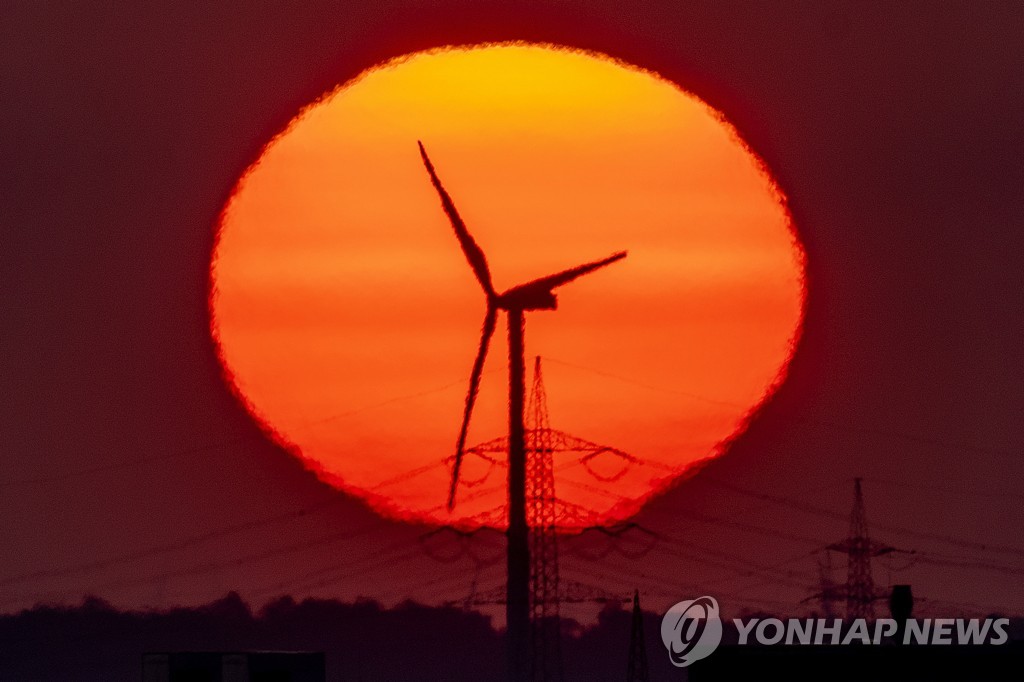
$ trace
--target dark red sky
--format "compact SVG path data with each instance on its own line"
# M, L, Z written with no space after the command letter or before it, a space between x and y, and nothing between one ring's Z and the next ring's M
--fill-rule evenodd
M915 565L892 574L895 582L912 582L924 608L951 610L940 601L1024 609L1021 578L1024 464L1024 310L1021 289L1024 86L1024 10L1008 4L709 4L590 2L366 2L195 6L43 9L38 3L16 3L0 22L2 282L0 352L0 601L4 610L92 591L124 605L202 601L234 587L253 597L305 586L344 597L462 596L469 590L472 563L440 564L424 556L414 530L380 521L356 503L336 496L263 438L223 384L208 335L206 283L214 220L232 185L266 140L314 97L383 58L440 44L516 39L542 40L599 50L663 73L725 113L770 166L788 197L808 255L809 296L805 332L785 385L728 455L701 476L657 501L638 521L673 538L657 545L641 569L615 554L595 565L576 555L564 559L563 576L624 592L643 586L652 610L705 590L732 608L755 598L795 603L817 578L810 551L845 534L853 476L863 475L874 537L923 553ZM499 584L500 567L481 575L481 590ZM875 578L884 585L890 574L879 562Z

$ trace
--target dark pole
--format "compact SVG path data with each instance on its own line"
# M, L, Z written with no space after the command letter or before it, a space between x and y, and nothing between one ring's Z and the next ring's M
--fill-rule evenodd
M509 677L510 682L522 682L528 679L529 663L529 552L525 497L526 493L526 460L524 414L525 404L525 356L524 344L525 322L523 310L509 309L507 314L509 349L509 430L507 596L506 612L507 626Z
M901 585L893 585L890 598L890 612L892 617L897 623L897 631L894 637L894 642L898 644L902 644L906 635L907 622L911 617L913 613L914 600L910 585L903 584Z

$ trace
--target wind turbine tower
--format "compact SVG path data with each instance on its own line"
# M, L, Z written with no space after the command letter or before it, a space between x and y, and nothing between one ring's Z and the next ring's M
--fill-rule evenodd
M486 297L486 308L478 352L473 363L462 423L457 441L447 508L454 508L459 475L470 421L490 340L494 333L499 310L506 313L508 340L508 362L509 370L507 584L506 611L509 680L521 682L529 676L530 628L530 553L526 495L525 370L525 312L556 309L557 301L554 290L580 277L624 258L623 252L515 286L500 293L495 289L484 252L473 238L440 180L423 145L419 143L421 158L465 256Z

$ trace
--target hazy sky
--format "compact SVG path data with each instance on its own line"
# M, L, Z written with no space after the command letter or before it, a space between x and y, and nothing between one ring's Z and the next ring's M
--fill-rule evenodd
M704 474L655 501L637 520L664 534L642 565L613 552L599 562L566 550L562 575L624 593L639 585L653 610L700 590L719 596L727 609L746 603L798 603L819 581L813 551L845 534L853 476L863 476L873 537L920 553L875 564L876 581L913 582L922 610L1024 605L1019 572L1024 390L1021 288L1022 85L1021 10L1009 4L783 5L580 2L368 2L194 7L48 8L29 2L8 9L0 27L0 79L4 84L0 186L3 226L0 445L0 600L6 609L94 592L126 606L199 601L235 588L258 600L286 590L379 598L466 596L474 562L438 563L425 554L416 529L382 521L354 500L340 499L264 438L223 382L208 331L207 274L217 216L236 180L262 147L303 105L381 59L446 43L532 38L598 50L664 74L722 111L769 166L785 192L807 253L808 297L804 335L785 385L726 456ZM493 564L478 576L481 590L500 584L501 566Z

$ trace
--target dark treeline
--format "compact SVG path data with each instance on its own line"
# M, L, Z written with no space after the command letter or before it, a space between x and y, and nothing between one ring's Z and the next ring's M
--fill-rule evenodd
M328 680L442 680L446 681L497 680L504 679L505 649L501 633L494 630L488 617L454 608L438 608L408 603L387 610L371 600L347 604L331 600L309 600L297 602L286 596L255 612L234 592L206 606L158 611L119 611L100 599L87 599L78 607L40 607L0 617L0 680L11 682L24 680L115 681L140 679L143 652L279 650L322 651L327 654ZM570 680L622 680L626 673L631 623L629 612L615 606L603 610L597 623L585 629L567 622L573 632L564 643L565 666ZM647 641L652 668L670 668L658 636L659 616L648 614Z
M78 607L40 607L0 617L0 681L13 682L24 680L110 681L139 680L141 673L141 657L144 652L280 650L325 651L329 680L399 681L408 680L462 681L503 679L505 655L502 634L494 630L487 616L454 608L438 608L408 603L386 610L373 601L343 603L331 600L307 600L299 603L286 596L255 612L234 592L206 606L158 611L119 611L100 599L87 599ZM625 679L631 628L630 613L616 604L604 608L595 624L585 627L567 622L562 646L566 680L617 681ZM672 668L660 640L660 614L647 613L645 619L645 634L652 679L682 679L679 671ZM1013 619L1010 634L1016 639L1024 638L1024 619ZM727 631L725 641L734 641L735 634Z

